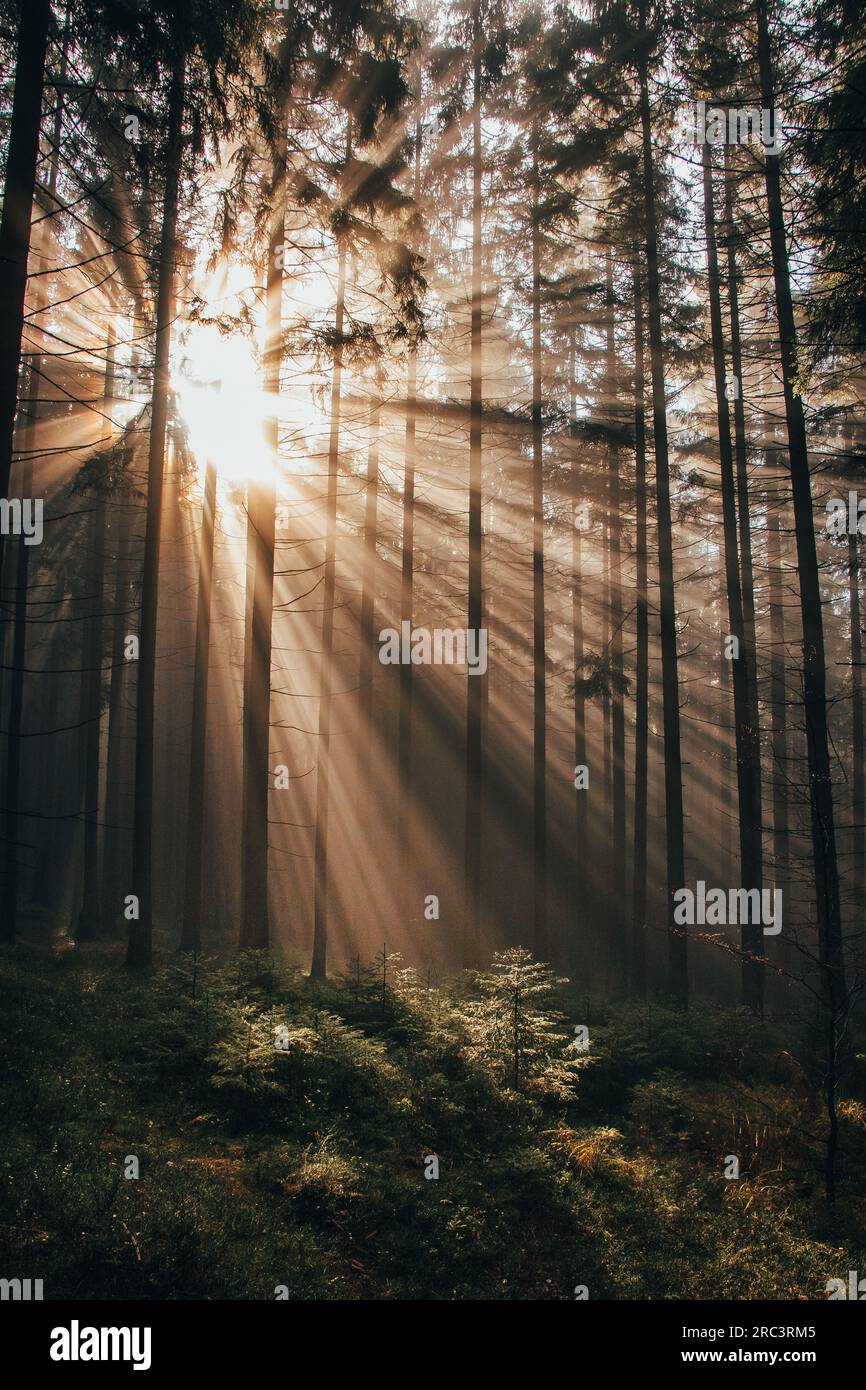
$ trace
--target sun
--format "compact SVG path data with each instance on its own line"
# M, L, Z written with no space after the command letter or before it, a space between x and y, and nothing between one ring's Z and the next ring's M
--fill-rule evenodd
M182 416L187 428L192 449L201 468L211 459L225 481L236 482L263 479L273 474L274 462L264 434L265 422L273 410L273 398L262 390L261 368L256 361L252 342L242 333L222 334L214 325L191 323L186 330L173 373L173 383Z

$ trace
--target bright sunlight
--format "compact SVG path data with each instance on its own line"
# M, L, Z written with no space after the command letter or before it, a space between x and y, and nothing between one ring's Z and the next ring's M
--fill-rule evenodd
M224 335L214 325L193 323L188 330L173 377L181 414L189 432L191 446L201 469L212 458L224 480L236 481L265 477L273 468L273 459L264 437L264 423L273 405L261 388L261 369L256 361L251 339L239 333Z

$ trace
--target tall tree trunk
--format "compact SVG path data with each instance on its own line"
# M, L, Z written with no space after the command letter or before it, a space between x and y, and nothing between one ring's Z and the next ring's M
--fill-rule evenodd
M622 527L619 445L614 441L608 451L609 541L610 571L610 663L613 680L611 701L612 821L612 902L613 922L612 938L615 971L620 989L628 977L628 955L626 925L626 816L624 695L621 683L623 674L623 635L624 613L622 586L621 536ZM606 253L607 408L612 426L619 423L616 384L615 307L612 251L608 246Z
M719 604L718 613L719 686L721 700L721 707L719 717L719 806L720 840L726 877L731 877L737 872L733 847L733 804L729 752L736 721L732 715L732 696L731 661L724 655L724 640L726 624L724 615Z
M647 268L648 318L653 409L659 568L665 773L667 911L669 935L668 993L683 1008L688 1002L687 931L675 929L673 922L674 894L685 885L684 829L677 642L669 463L659 269L657 220L647 62L642 56L639 66L643 161L643 191ZM642 34L645 38L644 6L640 13Z
M41 866L59 862L60 857L56 850L60 828L64 823L54 818L66 808L60 804L61 794L65 803L68 796L68 789L64 783L62 790L58 788L56 738L42 738L38 741L38 758L35 802L49 819L41 828L38 859L33 890L34 903L53 916L60 898L60 882L51 872L41 872ZM47 686L39 703L41 726L46 729L56 728L60 724L59 713L63 676L55 673L57 665L54 654L55 645L49 638L46 644L46 666L54 669L47 678Z
M92 940L103 933L103 923L99 866L99 811L103 649L104 641L104 593L106 526L106 498L104 485L99 487L91 520L90 577L95 606L88 623L84 651L81 706L86 720L85 739L83 898L75 935L79 941ZM106 350L104 397L104 413L111 422L114 402L115 350L114 331L110 329Z
M708 269L708 282L720 463L726 587L730 633L738 645L732 668L733 677L741 883L747 890L762 889L762 827L760 793L758 732L752 721L751 685L754 678L754 653L745 630L740 581L735 482L729 414L726 392L725 348L722 318L710 145L705 141L702 148L704 214ZM764 954L761 921L741 923L742 977L743 1003L760 1013L763 1003L763 972L756 960Z
M736 261L737 233L734 212L734 178L731 160L731 146L724 144L724 236L729 314L732 376L736 386L733 397L734 439L739 546L739 559L744 629L747 646L752 655L749 686L749 711L750 727L754 730L758 753L757 775L759 799L761 794L760 734L757 670L757 645L748 467L748 455L744 405L745 387L743 367L739 302L739 277Z
M864 884L866 880L866 768L864 757L864 699L862 625L859 570L859 535L854 531L849 531L848 544L849 604L851 632L852 694L852 781L853 785L852 806L852 855L853 859L851 880L855 923L861 922L864 909Z
M132 490L132 479L128 474L117 494L115 512L110 528L114 574L111 664L106 760L105 823L103 841L103 869L102 904L106 928L113 934L122 922L121 911L124 890L131 877L131 829L134 788L134 768L129 755L134 723L134 687L130 662L126 659L125 642L136 595L135 569L131 557L134 520L139 513ZM141 365L141 342L145 333L143 305L139 299L133 322L133 349L128 390L133 391Z
M18 841L21 770L21 721L24 707L25 661L27 645L27 593L29 578L29 548L23 546L23 539L18 546L12 632L12 664L7 743L8 753L6 769L5 796L7 833L4 843L7 896L6 938L13 941L16 933L20 883L19 870L20 845ZM39 407L40 384L44 378L44 356L39 350L32 355L28 376L26 416L22 428L24 448L21 482L21 497L27 497L33 490L33 465ZM56 192L63 106L62 96L57 99L53 131L53 151L49 161L48 192L51 200ZM33 295L33 311L36 319L49 300L48 277L42 276L37 280ZM44 259L50 242L48 222L42 220L38 240ZM0 651L5 647L5 612L0 620ZM66 32L64 32L61 78L66 76ZM3 567L4 553L3 540L0 536L0 573ZM0 708L2 708L2 677L5 673L0 670ZM27 215L27 234L30 238L30 211ZM47 741L50 751L55 749L50 737Z
M545 629L544 525L541 303L541 232L539 224L540 182L538 157L539 131L537 118L532 127L532 402L531 410L533 459L532 488L533 631L533 833L534 893L533 948L537 959L546 960L549 956L547 925L547 817L546 794L546 654Z
M482 203L482 138L481 115L482 76L482 36L480 3L476 0L473 18L473 61L472 248L470 382L468 630L479 632L483 625L482 528ZM466 772L464 887L463 962L466 967L476 966L480 961L481 813L483 677L467 675Z
M16 59L15 81L5 176L2 221L0 225L0 415L0 497L7 497L10 483L19 370L31 228L32 205L36 181L48 31L51 15L50 0L22 0Z
M633 274L634 314L634 411L636 490L636 674L635 701L635 749L632 898L632 924L630 966L630 987L637 997L644 998L646 994L646 955L648 732L649 650L646 442L643 300L639 269L635 267Z
M180 950L198 952L201 948L202 873L210 638L216 503L216 468L212 459L208 459L203 492L199 557L196 629L191 727L184 907Z
M3 911L0 915L0 940L11 943L16 939L18 924L21 854L23 847L20 808L22 743L21 728L24 705L24 693L27 640L28 577L30 549L22 532L17 539L17 546L8 553L16 557L13 613L10 692L7 714L6 742L7 752L5 766L2 858L3 872L0 888L3 898ZM29 375L25 418L18 417L18 434L23 441L20 481L22 498L31 495L33 483L33 458L39 377L32 366Z
M148 485L144 558L142 578L140 644L136 717L135 790L133 829L132 890L138 901L138 916L129 922L127 964L132 968L148 967L152 958L153 906L152 841L153 827L154 731L157 621L166 430L170 384L169 359L175 304L175 273L178 205L183 142L184 82L185 57L180 54L172 72L169 90L166 165L157 290L154 375L148 456Z
M771 749L773 768L773 858L776 882L786 891L789 886L789 813L788 776L787 699L785 660L785 624L782 581L781 522L778 507L771 505L767 513L767 549L770 644L770 701L772 714Z
M240 949L267 950L270 944L269 903L268 899L271 665L275 551L276 485L279 456L279 408L282 353L282 305L288 149L288 97L284 97L279 118L278 145L273 162L272 205L266 278L266 319L263 363L265 392L270 402L264 429L271 467L265 476L248 480L247 580L243 722L241 903Z
M764 163L776 309L781 360L798 563L803 634L803 690L820 958L824 969L827 1000L832 1018L839 1020L844 1010L846 993L836 841L829 749L823 621L804 411L797 384L799 364L778 156L766 154ZM758 46L762 104L767 111L776 108L766 0L757 0Z
M407 400L406 407L402 517L401 589L401 622L412 623L414 595L414 549L417 404L417 351L414 347L410 349L407 369ZM401 860L406 866L405 876L411 892L414 888L413 857L414 851L412 781L412 720L413 668L410 662L400 665L399 684L398 757L398 824L402 841ZM421 167L422 129L420 119L416 124L414 147L414 198L417 206L421 193Z
M51 15L49 0L22 0L19 24L14 89L5 174L2 219L0 223L0 497L8 497L11 481L32 215L38 160L48 31ZM0 939L13 942L17 929L19 866L20 723L23 704L23 668L26 645L26 599L29 552L22 535L18 541L15 569L10 694L6 746L4 834L2 856L5 903ZM31 408L35 410L38 374L35 360L28 377ZM32 485L32 464L28 459L22 471L21 496L26 497ZM4 573L7 549L4 536L0 535L0 584ZM25 435L32 439L32 420L27 420ZM5 612L0 627L5 648ZM0 697L4 683L0 670Z
M582 544L583 504L579 501L581 485L581 466L577 439L572 437L572 548L571 562L572 578L572 639L574 682L574 756L577 782L577 769L587 766L586 701L581 684L584 656L582 562ZM588 829L588 789L575 787L575 839L574 852L575 874L575 902L579 915L584 911L588 877L584 867L589 860ZM569 344L569 420L572 431L576 425L576 353L575 332L572 326ZM576 949L570 953L571 962L576 963ZM574 926L580 925L580 916Z
M378 509L382 398L379 380L374 385L375 394L370 407L365 497L364 536L359 633L360 640L358 718L357 794L365 816L372 821L377 815L381 780L373 773L379 762L374 762L374 703L377 642L375 625L378 560ZM354 900L363 912L373 909L375 888L372 879L368 846L360 839L356 848L356 872L364 894L356 894Z
M614 894L612 848L613 780L612 719L610 690L606 684L600 698L602 726L603 775L602 784L604 802L599 814L599 820L604 829L603 857L604 861L604 882L602 890L603 909L605 920L610 919ZM602 545L601 606L602 656L609 657L612 638L610 482L609 470L599 480L604 499L604 516L601 540ZM605 968L610 968L612 952L608 941L608 957Z
M118 514L111 527L112 546L115 577L112 602L113 618L106 768L105 824L102 875L102 904L106 928L113 931L119 921L124 885L129 883L131 859L130 817L132 806L131 788L133 769L128 754L132 725L130 663L125 657L125 638L129 629L134 588L130 563L131 496L123 495L118 500Z
M402 508L401 577L401 621L412 623L414 576L414 512L415 498L417 354L410 350L407 372L407 412L405 428L404 476ZM400 665L399 688L398 766L399 823L404 826L410 799L412 748L412 663L404 663Z
M368 814L375 815L372 775L374 656L376 648L375 625L375 601L376 591L380 433L381 429L381 397L377 394L370 411L370 435L368 451L365 506L363 568L360 627L359 700L359 747L358 776L359 794L367 799Z
M318 736L317 773L317 803L314 860L314 934L310 979L324 980L327 973L328 898L329 881L328 844L330 801L330 751L332 710L334 609L336 590L336 557L337 513L340 443L342 363L343 357L341 339L344 330L346 283L346 243L341 237L339 245L337 295L335 314L335 341L330 410L330 426L326 512L326 533ZM347 135L347 162L351 153L351 120Z

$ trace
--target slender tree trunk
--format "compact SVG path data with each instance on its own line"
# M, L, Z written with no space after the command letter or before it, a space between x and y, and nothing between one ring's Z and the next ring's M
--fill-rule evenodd
M111 528L115 574L112 609L114 614L111 649L111 665L106 762L106 793L102 893L103 914L107 930L113 930L119 920L124 885L129 882L131 855L130 817L133 770L129 756L129 744L132 738L132 712L130 706L130 662L125 659L125 639L130 627L133 587L129 555L132 499L121 495L118 504L118 515Z
M8 497L11 481L32 215L38 160L48 31L51 15L49 0L22 0L19 24L14 89L5 174L2 219L0 223L0 497ZM0 939L13 942L17 929L20 849L18 802L20 790L20 726L23 703L23 691L29 551L22 534L18 541L15 569L10 694L6 748L4 834L2 854L5 902ZM32 484L32 464L28 458L21 473L21 497L27 496ZM32 367L27 381L34 411L38 374ZM7 547L4 536L0 535L0 584L4 573ZM32 439L32 421L28 421L24 434ZM0 627L5 648L5 613ZM4 679L0 671L0 711Z
M647 63L642 57L639 68L643 158L644 206L647 270L648 318L653 407L659 570L665 769L665 789L667 864L667 902L669 937L668 991L682 1008L688 1003L688 971L687 932L673 927L674 894L685 885L684 828L677 641L669 464L658 253L658 237ZM641 32L645 34L643 5L641 9Z
M639 998L646 997L646 953L648 734L649 648L648 593L647 496L643 300L639 269L633 270L635 375L634 380L634 410L636 489L636 675L635 702L635 751L632 902L632 931L630 981L632 992Z
M482 245L482 136L481 119L482 41L480 5L476 0L473 23L473 56L472 256L470 388L468 627L470 631L480 631L484 623L482 560ZM481 815L483 677L467 675L466 775L463 962L466 967L476 966L480 958Z
M87 722L85 736L83 898L75 935L79 941L91 940L103 934L103 922L99 865L99 810L104 620L105 545L106 541L106 496L104 486L99 489L91 522L90 575L95 607L88 624L84 652L81 705ZM111 421L114 401L115 351L113 328L109 333L106 354L104 396L104 413Z
M785 661L785 624L782 585L781 524L778 509L772 505L767 511L767 548L770 643L770 699L772 714L771 745L773 768L773 856L776 882L787 891L789 883L789 816L788 777L787 700Z
M735 720L732 714L732 691L731 662L724 654L725 627L730 625L730 620L726 621L719 603L718 612L719 685L721 700L719 727L720 751L720 782L719 801L720 823L720 844L723 850L726 877L733 877L737 871L733 846L733 806L731 768L729 753L735 728Z
M257 532L254 517L256 510L256 482L251 478L247 481L246 498L245 584L244 608L243 691L243 708L247 709L247 686L252 668L254 602L255 598ZM247 821L247 740L245 728L242 724L241 814L242 854L241 877L241 934L243 931L243 857L248 840Z
M183 142L184 82L185 57L180 55L172 72L169 95L166 167L157 292L154 375L148 457L148 487L141 606L140 650L136 717L135 794L133 827L132 890L138 901L138 917L129 922L127 964L132 968L149 967L152 957L153 910L152 841L153 828L154 732L157 622L163 485L165 468L165 446L170 384L169 357L175 305L175 272L178 205Z
M412 623L414 576L414 512L416 453L416 419L417 353L411 350L407 371L407 411L405 431L404 477L402 516L401 577L401 621ZM400 823L404 828L411 795L412 735L412 663L404 663L400 665L399 688L398 764Z
M334 610L336 589L336 550L338 483L340 454L342 358L341 336L344 330L346 283L346 242L341 239L339 246L337 296L335 316L336 339L332 380L326 511L326 538L323 603L322 647L319 702L317 776L317 805L314 862L314 935L310 978L324 980L327 973L328 891L329 886L328 843L330 800L330 748L332 711ZM351 150L351 121L347 137L347 161Z
M125 639L130 629L137 592L134 567L131 562L134 520L140 512L133 495L131 470L118 491L115 516L111 523L112 552L114 576L108 734L106 758L106 797L104 834L102 903L106 928L113 933L120 925L123 893L131 878L131 828L134 793L134 767L129 755L133 741L134 713L131 662L126 659ZM130 367L130 393L134 390L142 362L141 342L145 333L143 306L138 300L133 324L133 352Z
M271 466L265 477L249 479L248 492L247 579L243 727L241 898L241 925L239 945L242 950L267 950L270 944L268 888L270 715L275 538L276 484L279 455L279 411L282 352L282 304L288 146L288 99L281 106L278 148L274 158L272 204L266 277L266 318L264 360L264 389L270 403L264 428Z
M251 588L246 609L249 623L245 646L242 788L241 925L239 943L241 950L267 950L270 943L268 885L270 706L275 530L275 485L272 479L250 479L248 486L247 522L253 559L248 578ZM266 427L274 440L269 420Z
M417 351L412 347L408 358L402 517L401 591L401 622L413 622L415 496L415 481L417 457L416 429L417 423ZM400 665L399 687L398 758L398 824L401 836L401 860L406 866L406 880L411 889L415 885L412 865L414 844L413 830L413 802L411 792L412 770L412 722L413 668L410 662ZM417 205L421 192L421 152L422 130L419 120L416 124L414 147L414 197Z
M798 351L791 288L779 158L766 153L764 164L776 308L781 359L798 563L803 634L804 705L820 955L825 974L827 1000L832 1016L842 1018L846 990L833 798L830 764L823 620L812 495L803 402L798 390ZM758 46L762 104L768 111L776 108L766 0L757 0Z
M610 591L610 660L612 676L611 721L612 795L613 941L614 963L620 989L628 976L628 952L626 922L626 894L627 888L626 839L625 732L624 696L621 683L623 674L623 630L624 618L621 549L621 499L619 446L614 442L608 450ZM618 407L616 395L615 305L612 250L606 249L607 407L612 425L618 423Z
M852 781L853 785L852 808L852 872L851 876L855 922L861 922L864 908L864 882L866 875L866 763L864 759L864 698L862 625L859 571L859 535L849 530L848 544L849 601L851 632L852 692Z
M380 780L374 773L373 753L375 736L374 721L374 704L376 659L376 592L378 561L378 521L379 475L382 401L380 393L381 385L377 380L370 412L366 483L360 624L360 648L359 671L357 793L365 814L371 821L377 816ZM359 838L356 854L356 873L364 888L364 897L360 899L363 910L371 911L374 906L374 889L368 845Z
M51 15L50 0L22 0L16 59L15 81L5 176L2 221L0 225L0 397L0 496L7 497L10 483L19 371L31 229L32 206L36 180L48 31Z
M710 144L704 142L702 149L704 213L708 268L708 281L720 463L726 586L730 633L738 646L731 666L733 676L741 883L747 890L762 889L762 827L760 793L758 732L752 722L753 701L749 698L754 674L754 653L745 630L740 582L734 466L726 388L725 349L722 318ZM741 923L740 946L745 955L742 964L742 1002L759 1013L763 1005L763 972L756 959L764 954L761 921Z
M51 818L41 829L33 895L35 904L54 915L60 895L58 879L50 873L41 872L41 866L58 862L60 857L56 850L59 828L63 823ZM36 788L36 803L47 815L52 817L62 813L56 771L58 760L55 746L57 738L43 738L37 741L39 745ZM42 725L45 729L54 729L60 722L58 715L63 675L53 674L46 677L47 687L39 706ZM46 666L57 667L54 655L54 643L49 639L47 645ZM65 785L63 791L64 801L68 793Z
M532 131L532 414L533 471L532 476L533 612L533 823L534 849L534 916L533 945L536 958L545 961L549 956L547 925L547 817L546 794L546 654L545 629L544 525L541 303L541 232L539 224L540 184L538 156L539 131L536 119Z
M359 754L358 771L359 793L366 797L370 815L375 815L372 775L374 657L376 649L375 622L375 600L377 561L379 462L381 423L381 400L378 394L371 408L365 503L364 546L360 629L359 698Z
M760 734L757 670L757 644L748 468L748 455L744 403L745 386L743 367L739 303L739 277L736 261L737 234L734 213L733 171L731 164L731 146L724 144L724 224L730 333L732 377L736 385L733 396L734 438L739 547L739 559L744 629L747 647L752 654L749 687L749 712L750 728L754 730L758 752L758 761L756 771L759 799L761 793Z
M605 920L610 920L614 895L612 845L613 785L612 715L610 690L605 686L600 699L602 722L603 773L602 781L604 802L599 819L605 833L605 841L603 850L605 876L603 888L603 904ZM604 498L604 516L602 536L601 616L602 632L602 655L609 657L612 637L611 553L610 484L609 470L600 480ZM607 966L610 967L613 951L609 942Z
M195 952L201 950L201 926L203 847L210 637L216 503L216 467L210 458L206 466L199 547L199 565L191 731L184 908L180 950Z
M10 692L6 734L7 751L4 784L3 838L3 881L0 885L3 899L3 911L0 915L0 940L13 943L17 934L21 875L22 827L20 811L22 748L21 727L23 714L27 637L28 583L30 550L22 533L17 539L17 546L8 552L16 558L13 614ZM38 377L31 366L29 377L25 420L19 415L18 433L23 442L23 458L20 468L21 497L31 496L33 481L33 457L38 387Z
M577 782L577 770L587 766L586 701L580 682L583 672L584 650L582 566L582 539L581 466L577 440L572 438L572 639L574 680L574 756ZM589 857L588 832L588 789L575 787L575 901L579 926L583 919L588 878L584 867ZM576 347L574 329L571 329L569 348L569 417L572 430L576 422ZM573 950L572 961L577 956Z
M23 710L25 671L14 660L15 650L26 656L27 592L29 577L29 551L19 547L13 622L13 663L9 718L9 747L21 737L20 726ZM41 413L39 400L41 384L44 380L44 355L37 350L31 357L25 422L23 426L24 450L21 484L22 496L27 496L33 490L33 469L37 421ZM21 750L19 746L11 760L6 797L7 816L16 817L19 811ZM48 193L50 200L56 191L58 172L58 155L62 129L62 98L58 98L55 114L53 134L54 151L49 162ZM10 842L9 847L15 861L10 867L9 931L14 938L17 917L19 882L17 868L19 844ZM44 274L37 280L32 297L34 322L45 307L50 297L49 280ZM50 241L47 222L42 220L37 238L44 262ZM5 613L0 621L0 648L5 645ZM66 75L66 37L64 33L61 77ZM0 569L4 558L3 543L0 537ZM45 741L52 752L55 748L55 741L50 738ZM2 706L2 675L0 671L0 706Z

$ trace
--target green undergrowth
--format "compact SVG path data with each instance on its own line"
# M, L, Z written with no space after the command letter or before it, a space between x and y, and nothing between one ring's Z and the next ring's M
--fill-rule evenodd
M825 1128L817 1085L804 1059L808 1039L739 1013L699 1007L686 1017L656 1004L593 1004L522 953L503 953L492 972L428 990L392 956L321 985L263 954L228 961L171 959L142 979L126 975L118 946L46 952L17 948L0 954L4 1030L1 1276L44 1279L45 1298L270 1299L572 1299L585 1287L590 1298L824 1298L827 1279L866 1269L866 1108L856 1097L842 1100L838 1203L830 1215L820 1190ZM589 1046L574 1045L578 1025L589 1027ZM739 1162L739 1178L724 1177L730 1156Z

